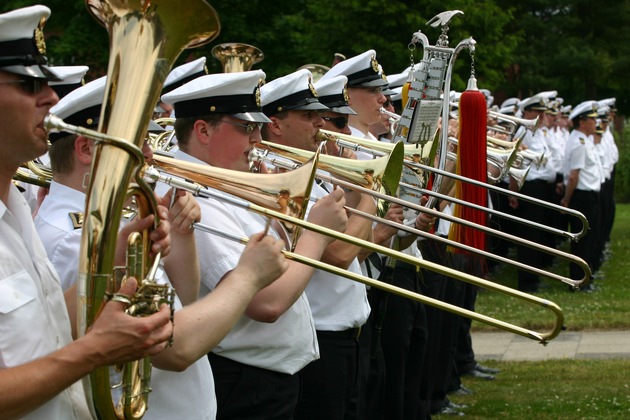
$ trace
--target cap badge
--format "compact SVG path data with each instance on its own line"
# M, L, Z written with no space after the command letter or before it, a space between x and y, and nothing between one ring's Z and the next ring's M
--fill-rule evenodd
M348 103L349 101L349 97L348 93L347 86L344 86L343 91L343 97L345 102Z
M46 53L46 48L43 30L43 28L46 22L46 18L42 17L38 25L35 29L34 34L34 39L35 45L38 50L40 54L45 55Z
M263 78L259 79L258 86L256 86L254 91L255 101L258 108L259 108L262 106L261 97L260 88L264 83Z
M309 75L308 80L308 86L310 90L314 97L318 97L318 94L315 88L312 83L311 77Z
M371 58L371 66L374 72L377 73L379 72L379 65L374 55L372 55Z

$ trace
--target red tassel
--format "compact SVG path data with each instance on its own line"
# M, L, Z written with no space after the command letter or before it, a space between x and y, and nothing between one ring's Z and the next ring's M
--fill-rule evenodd
M485 96L481 92L474 90L467 90L461 96L459 102L459 130L456 173L465 177L480 181L485 183L487 179L486 149L487 113ZM486 249L486 242L485 233L475 229L469 228L457 223L452 223L448 238L483 251ZM487 190L482 187L456 181L455 197L487 208ZM465 220L486 226L487 222L487 214L486 212L455 204L454 215ZM455 252L465 252L457 249L451 249Z

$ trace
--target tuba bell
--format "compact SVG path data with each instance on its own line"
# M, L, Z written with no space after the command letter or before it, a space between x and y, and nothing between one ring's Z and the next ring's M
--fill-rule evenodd
M307 69L311 72L313 79L313 83L315 83L325 75L328 70L330 70L330 68L326 66L320 64L316 64L310 63L312 64L307 64L302 66L297 69L299 70L303 69Z
M264 57L263 51L254 46L243 43L225 43L214 46L211 52L213 56L221 62L223 68L223 72L226 73L249 71L253 65L262 61Z
M140 148L163 83L174 62L183 49L203 45L217 36L220 29L218 17L213 8L203 0L188 1L185 7L173 0L135 1L107 0L86 0L87 9L108 31L110 43L108 74L98 130L105 136L97 142L86 197L86 206L79 267L78 292L79 333L83 334L94 323L104 302L117 291L114 273L114 259L116 239L124 204L129 194L136 195L141 210L150 211L157 206L155 197L139 174L139 169L144 163ZM100 419L141 418L148 407L150 370L146 372L146 361L138 361L123 367L121 394L113 398L110 367L99 368L90 374L85 388L91 391L96 414ZM129 190L132 178L143 191ZM143 233L145 249L149 246L148 232ZM145 267L155 266L154 262L147 261ZM138 277L139 291L144 283Z

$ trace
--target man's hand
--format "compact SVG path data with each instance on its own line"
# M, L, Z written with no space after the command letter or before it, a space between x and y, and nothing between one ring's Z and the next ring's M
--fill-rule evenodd
M340 232L345 231L348 222L348 218L344 208L345 204L345 199L343 189L337 188L332 193L325 197L318 200L309 213L308 222ZM335 238L329 238L331 243Z
M245 278L250 279L257 284L259 289L266 287L283 274L289 267L288 261L282 253L284 246L284 241L276 239L272 236L258 233L251 236L240 258L237 267L232 271Z
M190 193L183 190L177 190L170 189L164 197L158 198L159 204L168 208L168 219L170 223L172 232L180 234L187 235L192 233L191 225L195 222L199 222L201 218L201 211L199 205L194 197ZM175 194L175 198L173 200L173 194ZM171 201L174 204L170 205Z
M158 206L158 213L160 222L156 228L152 229L154 223L155 215L149 215L143 218L136 217L124 226L120 231L118 235L116 251L115 264L123 267L126 263L127 238L133 232L141 232L147 229L151 229L150 238L152 242L152 246L150 252L150 256L154 257L158 252L162 251L162 257L165 257L170 251L171 238L170 237L170 224L168 221L168 210L162 206Z
M97 364L101 366L126 362L157 354L164 349L173 333L173 325L170 321L171 311L167 304L163 304L157 313L144 317L133 317L124 312L127 306L124 302L111 301L105 304L101 312L86 336L93 344L95 353L99 358ZM137 283L134 278L129 278L121 287L117 293L132 297L136 290Z

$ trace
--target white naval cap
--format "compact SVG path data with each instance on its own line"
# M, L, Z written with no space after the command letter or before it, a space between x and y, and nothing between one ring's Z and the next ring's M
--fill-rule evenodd
M341 75L336 77L325 80L320 80L314 84L314 86L319 96L319 101L333 112L350 115L356 115L356 112L348 105L347 80L346 76Z
M49 84L57 94L59 98L62 98L74 90L85 84L84 77L89 69L89 66L54 66L53 68L56 74L59 76L60 80L56 81L51 81Z
M568 104L570 105L561 106L560 109L561 114L568 117L572 110L572 105Z
M403 86L399 86L401 87L396 87L391 90L394 92L391 96L390 99L392 102L398 101L402 101L402 94ZM402 104L405 105L407 104Z
M43 32L43 27L51 12L48 7L41 5L35 5L28 7L17 9L0 15L0 70L7 72L35 78L42 78L50 80L60 80L57 75L47 64L46 49Z
M605 122L609 121L609 115L611 108L607 105L601 105L598 101L598 108L597 110L598 118Z
M558 93L556 90L552 90L550 91L546 91L540 92L533 96L543 97L545 98L549 101L553 100L557 97Z
M479 90L484 96L486 100L487 108L490 108L492 105L494 101L494 97L492 95L490 90L486 89L479 89Z
M383 91L383 94L387 96L392 96L397 93L396 88L401 87L408 81L409 73L412 67L409 67L403 71L403 72L391 75L385 76L388 83L387 89Z
M206 67L206 57L201 57L195 60L176 67L171 70L164 82L161 93L163 95L201 76L209 74Z
M593 100L588 100L590 101L585 101L574 107L569 116L569 119L573 120L577 118L597 117L597 110L599 106L598 102Z
M210 74L198 77L191 81L162 96L161 101L173 105L178 118L199 118L219 114L228 114L245 121L267 123L271 121L261 112L261 87L264 83L266 75L261 69L243 72Z
M50 112L63 120L69 124L89 128L94 128L98 126L105 90L107 76L103 76L82 86L72 91L59 100L57 104L50 109ZM53 143L69 134L65 132L54 132L49 134L49 140ZM150 120L148 131L155 132L164 131L164 129L154 122Z
M514 96L503 101L499 108L501 108L509 106L513 106L517 107L519 106L520 100Z
M613 98L609 98L598 101L599 105L605 105L609 107L610 109L610 111L616 112L616 98L612 97Z
M523 99L519 104L519 108L523 111L527 110L540 111L546 111L547 109L548 98L544 96L535 95L528 98Z
M407 82L409 78L409 74L411 70L411 67L407 67L403 72L395 74L389 75L386 77L389 89L394 89L398 87L402 87Z
M69 124L88 128L92 128L98 125L107 76L103 76L80 87L67 94L55 105L49 111ZM53 142L69 134L61 131L60 133L49 133L49 140Z
M312 75L310 71L306 69L300 69L288 75L276 79L266 84L261 87L262 107L264 114L268 116L274 115L280 112L291 110L328 110L329 108L319 102L318 94L312 83Z
M508 115L515 115L517 111L519 108L520 100L514 96L503 101L499 108L499 113L505 114Z
M361 54L347 59L339 63L330 69L321 79L331 78L340 75L345 75L348 79L348 87L387 87L388 83L386 76L382 71L376 59L376 52L373 50L369 50Z

